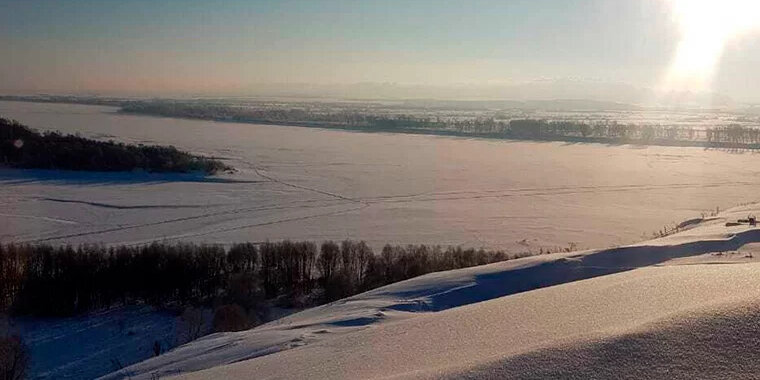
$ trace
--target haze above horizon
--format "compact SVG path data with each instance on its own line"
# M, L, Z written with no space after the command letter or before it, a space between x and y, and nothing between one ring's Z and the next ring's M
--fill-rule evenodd
M760 71L755 69L760 62L760 6L750 0L640 0L624 1L594 0L562 1L538 0L446 2L428 1L206 1L143 1L106 2L85 0L68 2L0 0L0 48L5 59L0 60L0 93L142 94L147 95L193 94L217 95L312 94L359 96L378 88L392 88L387 97L435 96L437 89L446 89L452 98L464 87L461 97L520 98L583 97L599 99L620 89L652 89L652 94L669 92L718 93L740 101L760 101L753 84L760 83ZM543 91L520 89L542 87Z

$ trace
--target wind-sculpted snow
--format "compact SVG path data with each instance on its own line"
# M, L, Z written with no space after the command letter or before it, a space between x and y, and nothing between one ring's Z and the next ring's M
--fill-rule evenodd
M675 322L661 325L660 321L688 317L692 311L702 313L705 334L713 332L714 305L730 302L744 302L760 295L760 264L732 265L661 265L683 258L736 250L760 240L760 230L746 226L725 227L725 221L745 217L755 206L738 208L692 226L689 230L665 238L625 247L537 256L484 266L431 274L390 285L326 305L295 314L248 331L212 335L178 348L161 356L130 367L109 377L181 374L206 368L212 369L186 375L190 378L355 378L397 375L410 377L470 374L477 377L503 373L528 378L535 369L560 370L564 367L511 366L519 355L542 355L555 358L559 349L583 353L605 350L629 340L651 342L651 335ZM752 305L747 306L751 313L760 313ZM675 334L672 329L661 334Z
M540 378L544 375L566 378L584 378L582 374L599 374L589 378L662 378L665 373L674 378L686 378L714 364L715 378L728 373L740 374L749 379L759 369L757 352L748 352L743 356L727 356L741 351L754 351L757 339L754 316L758 314L756 299L760 294L760 282L757 278L758 264L748 265L651 267L533 291L381 325L303 347L182 376L189 379L224 378L233 379L254 378L423 378L472 374L474 378L499 378L502 372L509 378ZM649 361L646 349L654 353L670 351L664 357ZM724 314L733 320L727 323L713 323ZM733 346L722 355L708 357L726 346ZM574 370L588 364L577 376L564 370ZM532 358L544 359L535 364L520 360ZM719 335L722 339L713 348L709 343ZM733 329L721 330L722 326L736 323ZM619 348L624 349L615 355L603 356ZM603 347L588 347L595 342ZM701 359L701 365L689 368Z
M517 379L522 378L551 379L612 379L756 379L760 366L760 352L756 349L760 344L760 303L746 297L679 313L647 323L622 334L588 339L574 339L570 342L520 355L502 358L471 368L460 368L447 371L446 379Z

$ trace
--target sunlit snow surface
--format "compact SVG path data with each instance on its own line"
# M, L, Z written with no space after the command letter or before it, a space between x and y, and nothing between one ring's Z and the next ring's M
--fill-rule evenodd
M211 335L111 375L107 378L146 378L179 374L190 379L223 378L235 379L252 378L422 378L442 376L484 378L753 378L760 368L760 324L760 261L747 255L760 241L760 229L745 225L726 228L725 223L759 211L758 205L735 208L676 235L619 248L543 255L466 269L429 274L295 314L248 331Z
M756 154L713 151L695 148L615 146L592 144L539 143L353 132L120 115L111 107L0 102L0 114L41 129L57 129L90 137L140 143L172 144L187 150L223 158L239 172L213 177L135 173L86 173L0 169L0 238L4 241L139 243L165 239L219 242L289 239L366 239L377 249L386 242L479 245L518 251L578 243L581 248L629 244L667 224L691 218L706 210L756 200L759 181ZM759 372L756 346L760 268L746 254L757 251L758 233L744 226L725 228L725 221L760 212L752 205L700 223L695 228L667 238L616 249L545 255L482 267L428 275L299 313L246 332L212 335L113 375L143 378L181 373L200 378L347 378L393 376L562 377L572 372L585 379L604 370L625 369L631 377L646 377L654 367L687 377L695 373L736 378ZM717 263L748 263L743 265L705 265ZM98 366L112 365L101 359Z
M567 247L572 241L583 249L632 243L671 223L698 216L701 212L755 200L760 183L758 154L705 150L701 148L613 146L598 144L542 143L380 133L363 133L307 128L225 123L117 114L115 108L77 105L0 102L0 114L42 130L55 129L90 137L138 143L171 144L190 151L220 157L239 171L211 178L188 175L156 175L140 173L83 173L0 169L0 240L9 241L64 243L92 242L113 243L142 243L161 239L222 243L287 239L366 239L376 250L386 243L456 244L506 249L513 252L538 251L540 247Z

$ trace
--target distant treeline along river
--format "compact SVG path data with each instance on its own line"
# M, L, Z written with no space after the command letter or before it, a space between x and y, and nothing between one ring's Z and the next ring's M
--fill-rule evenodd
M674 146L696 146L727 149L760 149L760 126L749 126L736 123L711 127L682 125L661 125L626 123L613 120L580 121L576 120L506 119L491 116L469 117L422 116L418 115L377 113L363 110L339 109L332 111L323 107L314 108L271 104L252 106L173 100L127 100L115 98L87 98L63 96L28 97L20 96L0 96L0 100L101 105L119 107L119 112L137 114L218 121L344 129L368 132L386 132L459 136L524 140L580 142Z
M276 124L346 129L366 131L451 135L510 139L655 145L698 146L722 148L760 149L760 129L736 124L712 127L703 127L626 124L608 120L591 122L575 121L554 121L535 119L498 120L490 117L451 119L405 115L376 115L357 112L317 112L296 108L289 109L279 108L263 109L244 107L161 101L129 102L122 105L119 112L160 116L234 122Z

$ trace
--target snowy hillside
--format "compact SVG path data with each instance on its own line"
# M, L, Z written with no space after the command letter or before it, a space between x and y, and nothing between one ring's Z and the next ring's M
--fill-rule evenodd
M64 318L34 318L30 317L14 318L12 322L12 331L23 336L31 355L31 361L28 375L30 379L48 379L63 380L88 379L117 369L124 365L148 358L153 355L153 345L157 342L165 349L176 345L177 333L177 317L167 312L160 312L149 306L124 306L83 315Z
M760 313L760 264L756 260L760 230L745 224L727 227L725 223L760 213L757 205L737 207L713 218L689 225L685 231L663 238L620 248L536 256L485 266L431 274L391 285L293 315L244 332L211 335L105 377L110 378L147 378L179 374L187 378L342 378L471 376L476 377L543 377L573 372L580 379L594 374L627 377L654 375L685 378L709 369L713 378L750 376L760 370L760 353L754 349L760 341L760 328L754 322ZM740 265L706 265L717 264L744 263Z

